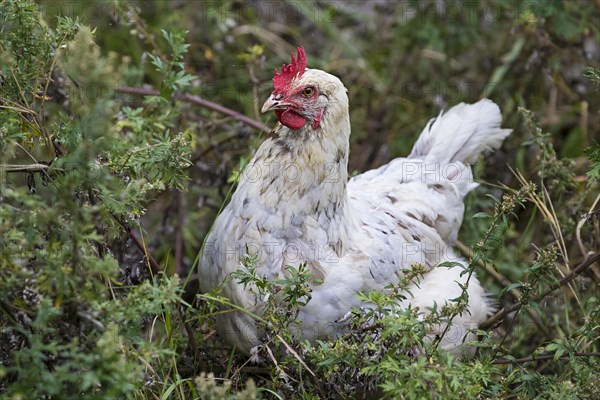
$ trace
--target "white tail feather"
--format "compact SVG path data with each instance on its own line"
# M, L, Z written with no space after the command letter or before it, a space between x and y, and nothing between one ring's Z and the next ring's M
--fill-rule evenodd
M445 113L441 112L437 118L430 120L413 147L409 158L415 158L445 163L458 161L468 163L474 163L481 152L491 149L497 149L513 130L500 128L502 117L499 107L492 101L484 99L474 104L461 103L453 107Z

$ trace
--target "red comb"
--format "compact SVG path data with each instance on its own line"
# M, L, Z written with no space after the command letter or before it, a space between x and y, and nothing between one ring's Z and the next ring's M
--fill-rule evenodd
M303 73L307 65L304 48L301 46L297 48L297 59L295 59L293 53L291 53L291 63L288 65L282 65L281 72L275 71L273 79L274 92L283 92L297 74L299 78Z

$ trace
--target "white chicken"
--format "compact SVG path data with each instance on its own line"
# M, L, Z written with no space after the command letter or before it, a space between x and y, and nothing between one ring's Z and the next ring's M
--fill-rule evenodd
M301 46L290 64L275 72L273 80L274 90L262 108L262 112L274 111L279 121L268 138L261 145L242 175L230 202L218 217L207 239L199 267L200 291L207 292L222 284L222 292L231 302L259 315L263 302L250 288L226 277L240 268L241 259L249 252L258 259L257 274L269 280L284 278L287 267L305 263L320 283L312 285L312 299L298 312L299 338L312 340L334 336L343 329L338 322L354 307L362 305L356 296L361 292L381 289L400 280L403 270L414 264L423 264L427 269L419 284L412 287L403 306L410 304L425 312L434 305L441 306L463 293L458 282L464 283L468 277L459 275L463 269L438 266L445 261L465 263L451 248L463 219L465 195L475 187L470 166L483 150L498 148L511 131L501 128L501 114L497 105L485 99L471 105L459 104L429 122L421 134L408 158L398 158L379 168L348 179L347 167L349 151L350 122L347 90L338 78L321 70L307 68L304 50ZM468 310L452 320L452 333L444 336L441 347L453 353L464 352L464 335L484 320L493 309L477 278L472 276L468 285ZM261 333L250 313L236 311L218 314L216 324L219 335L240 351L248 354L261 343Z

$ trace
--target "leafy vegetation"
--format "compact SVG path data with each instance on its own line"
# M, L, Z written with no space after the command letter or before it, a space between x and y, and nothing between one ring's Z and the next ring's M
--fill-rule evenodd
M369 2L66 2L6 0L0 2L0 391L2 398L159 398L163 399L352 398L364 396L396 398L501 398L596 399L600 391L599 215L600 147L600 33L597 1L509 1L437 2L433 1ZM259 319L267 344L252 362L224 347L212 328L213 319L228 300L219 293L196 294L199 277L194 272L203 239L273 117L260 117L259 107L270 91L273 66L286 62L296 44L304 44L312 65L339 75L349 89L353 130L351 171L364 171L408 152L421 127L441 108L486 96L501 105L507 126L515 130L500 151L481 160L474 169L484 184L469 197L458 249L469 259L468 273L476 273L498 304L498 312L476 331L477 356L469 361L445 355L427 335L434 325L463 311L464 297L424 318L412 309L398 309L402 291L424 271L417 264L407 271L406 279L385 293L364 293L364 300L372 305L347 315L348 332L338 339L309 345L294 336L296 312L310 300L312 277L304 265L291 266L288 279L269 283L254 273L255 259L247 257L235 278L270 300Z

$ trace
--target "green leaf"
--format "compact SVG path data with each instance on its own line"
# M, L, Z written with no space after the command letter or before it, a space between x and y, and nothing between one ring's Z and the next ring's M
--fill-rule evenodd
M490 217L492 216L485 212L478 212L471 217L474 219L479 219L492 218Z

